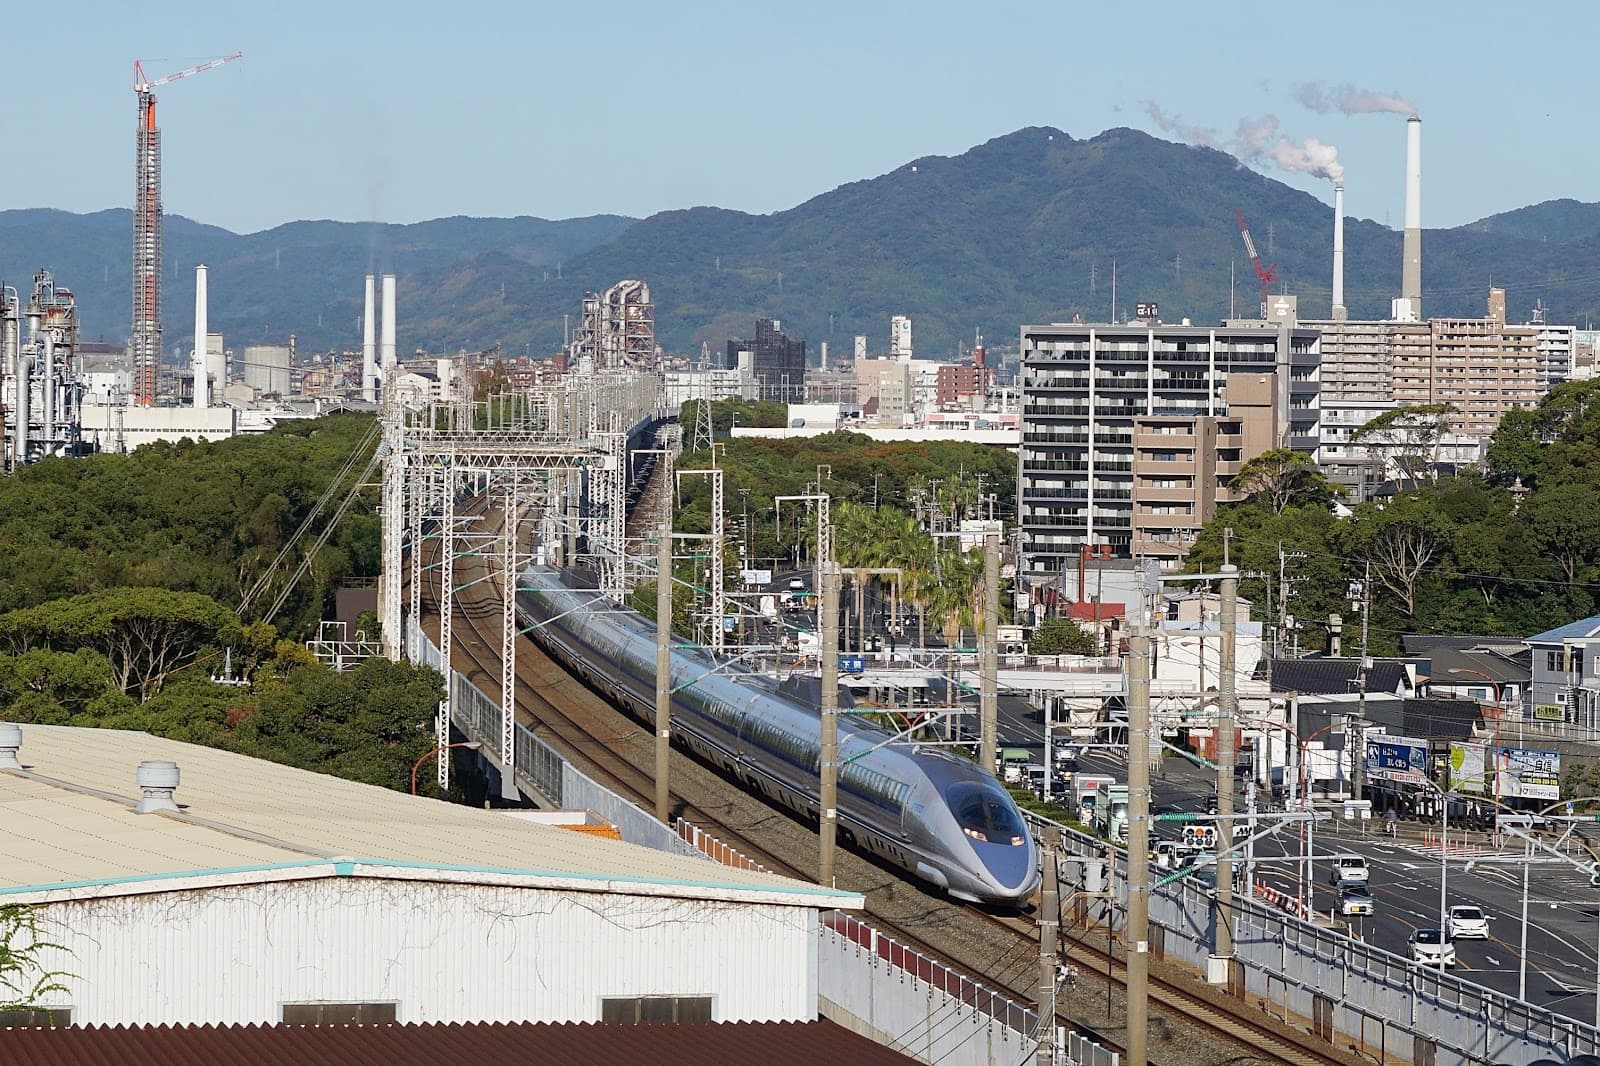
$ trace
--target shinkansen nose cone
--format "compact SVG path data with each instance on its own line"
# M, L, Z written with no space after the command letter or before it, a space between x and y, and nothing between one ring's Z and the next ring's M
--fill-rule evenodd
M1012 798L993 782L961 781L948 786L945 797L968 846L983 868L992 888L990 899L1020 900L1032 893L1039 880L1037 850Z

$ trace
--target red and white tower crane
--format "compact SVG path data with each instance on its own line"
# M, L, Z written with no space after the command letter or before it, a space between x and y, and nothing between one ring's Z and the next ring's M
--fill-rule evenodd
M133 236L133 313L131 337L134 378L134 403L139 406L151 406L155 404L157 374L162 348L162 335L160 289L162 277L162 222L160 134L156 122L155 88L241 58L243 53L236 53L149 81L139 60L134 63L134 88L138 101L138 120L136 140L136 197Z
M1241 210L1236 209L1235 214L1244 243L1251 262L1259 281L1261 290L1260 312L1261 318L1266 318L1270 295L1270 285L1278 278L1277 263L1270 266L1264 265L1258 253Z

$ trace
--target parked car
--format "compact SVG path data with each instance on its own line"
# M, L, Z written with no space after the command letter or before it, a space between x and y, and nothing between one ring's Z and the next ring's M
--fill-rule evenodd
M1369 915L1374 914L1374 898L1365 882L1343 882L1338 888L1338 905L1340 914L1344 916Z
M1445 967L1454 967L1456 963L1456 950L1446 935L1438 929L1417 929L1407 940L1412 960L1418 964Z
M1357 882L1365 884L1369 881L1369 871L1366 859L1359 854L1340 854L1334 858L1331 865L1329 882L1337 887L1342 882Z
M1450 939L1464 938L1489 939L1488 917L1480 907L1471 905L1458 905L1448 908L1446 926Z

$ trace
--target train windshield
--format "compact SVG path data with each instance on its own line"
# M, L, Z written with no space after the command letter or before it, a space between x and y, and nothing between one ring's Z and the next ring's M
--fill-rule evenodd
M972 782L961 782L950 786L946 793L947 802L963 832L973 839L983 842L1008 845L1023 845L1027 839L1027 832L1008 797L997 791Z

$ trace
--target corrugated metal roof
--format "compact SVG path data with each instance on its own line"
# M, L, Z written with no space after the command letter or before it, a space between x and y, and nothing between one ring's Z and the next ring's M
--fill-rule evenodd
M1297 692L1303 694L1335 694L1357 691L1361 667L1359 658L1283 658L1270 661L1272 688L1274 692ZM1376 659L1366 674L1366 688L1369 693L1395 693L1409 689L1409 679L1403 663L1395 660ZM1262 678L1269 666L1265 658L1255 671Z
M0 771L0 893L182 876L342 861L451 870L459 880L494 874L596 881L596 890L628 890L630 885L668 886L673 895L715 895L808 906L860 906L860 897L765 873L735 869L687 856L574 833L473 808L406 794L139 732L25 725L19 757L25 772ZM144 760L168 760L180 766L179 815L134 814L136 766Z
M850 1063L856 1066L902 1066L917 1061L826 1021L803 1023L728 1023L693 1025L493 1024L333 1026L276 1026L0 1029L0 1056L11 1066L105 1066L108 1062L135 1066L434 1066L442 1062L514 1062L522 1066L568 1066L573 1062L648 1063L652 1066L812 1066L819 1062Z
M1564 640L1591 637L1600 631L1600 614L1566 624L1560 627L1526 638L1526 643L1559 643Z

